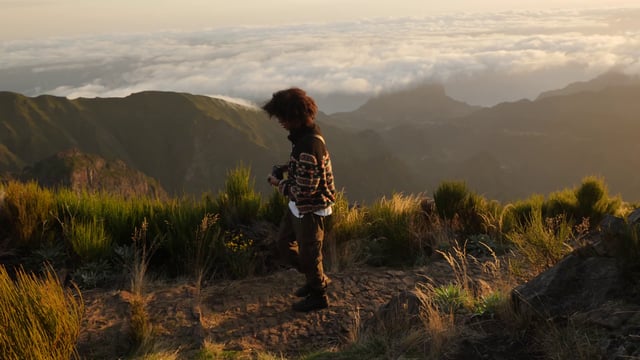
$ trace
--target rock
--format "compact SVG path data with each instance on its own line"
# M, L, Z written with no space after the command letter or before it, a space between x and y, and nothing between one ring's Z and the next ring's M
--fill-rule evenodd
M600 223L599 226L602 231L608 234L622 234L625 224L624 219L610 214L606 214Z
M628 224L633 225L640 224L640 208L636 209L632 212L632 213L628 215L627 220Z
M148 196L154 198L165 199L169 196L157 180L129 166L123 160L107 160L98 155L85 153L76 148L71 148L39 161L30 167L26 167L20 176L21 180L26 181L34 180L45 187L65 187L77 192L85 191L96 192L103 191L128 197Z
M383 330L392 334L397 330L404 331L409 327L421 324L421 310L423 306L422 294L415 290L410 291L403 291L396 295L387 303L381 306L372 317L364 322L362 331L365 333L376 333Z
M551 317L568 316L576 312L582 312L595 309L609 300L614 300L617 294L625 288L622 273L618 266L617 259L609 257L582 257L572 253L566 257L555 266L545 271L529 282L515 288L512 293L512 297L517 305L527 304L538 314Z
M628 319L628 314L613 311L607 311L608 309L601 310L597 309L596 310L588 314L586 321L592 324L594 324L605 328L614 330L620 328Z

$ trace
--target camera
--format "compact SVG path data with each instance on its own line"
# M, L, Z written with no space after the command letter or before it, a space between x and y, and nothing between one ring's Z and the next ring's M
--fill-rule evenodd
M279 180L281 180L284 178L284 174L286 167L284 166L273 165L271 175Z

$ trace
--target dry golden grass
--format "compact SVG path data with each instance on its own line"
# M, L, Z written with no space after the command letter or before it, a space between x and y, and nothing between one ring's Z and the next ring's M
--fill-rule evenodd
M155 241L148 245L147 240L148 223L145 218L140 228L136 228L132 237L134 249L132 263L128 265L130 269L130 280L132 296L130 302L131 318L130 316L131 333L132 339L135 345L134 353L143 355L149 353L152 349L154 339L153 332L153 328L147 312L144 292L146 281L146 275L148 268L150 259L156 247Z
M77 358L77 353L75 347L79 334L84 310L83 300L79 290L75 287L75 293L63 287L52 269L48 268L42 277L33 274L29 274L20 269L16 272L16 280L12 280L4 266L0 266L0 317L3 329L0 333L0 357L7 360L38 359L61 359Z

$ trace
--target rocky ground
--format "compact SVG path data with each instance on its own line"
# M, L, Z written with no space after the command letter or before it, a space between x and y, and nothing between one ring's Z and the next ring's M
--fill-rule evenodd
M302 284L303 277L295 271L285 270L266 276L234 281L222 281L204 286L199 297L195 287L188 282L165 284L156 282L149 285L147 292L148 311L153 325L157 349L179 350L179 357L189 359L200 348L205 340L220 344L229 350L246 352L263 351L292 358L317 349L338 348L352 339L360 324L372 317L379 307L403 290L412 290L419 282L448 283L454 281L454 274L450 266L442 259L427 266L406 270L396 270L380 268L357 268L342 272L328 274L332 278L329 309L306 314L293 312L289 306L298 299L291 294ZM84 322L78 350L83 358L110 359L124 356L130 348L129 305L131 294L123 290L96 290L84 291L87 318ZM474 278L490 280L480 267L469 269Z
M177 353L179 359L193 359L205 343L216 344L226 350L251 358L258 353L268 353L291 360L315 350L337 350L351 342L369 319L379 319L381 310L424 283L438 285L459 281L448 261L435 258L426 266L404 270L366 267L355 267L339 272L329 272L332 282L329 296L331 304L328 309L305 314L293 312L290 307L297 299L292 294L302 283L303 277L294 270L283 270L264 276L232 281L228 280L205 284L199 292L190 281L150 282L145 292L147 309L153 328L154 352ZM443 358L451 360L474 359L573 359L621 359L640 359L640 270L637 265L629 267L618 253L620 249L609 235L598 235L588 244L570 254L557 264L512 291L513 308L526 309L536 317L532 324L517 328L501 319L471 315L461 317L463 327L457 335L455 346L447 351ZM82 359L112 359L128 357L132 349L130 321L132 294L123 290L94 289L83 292L87 311L77 349ZM472 286L484 293L498 289L505 273L487 271L487 265L497 264L490 258L485 261L469 261L466 271Z

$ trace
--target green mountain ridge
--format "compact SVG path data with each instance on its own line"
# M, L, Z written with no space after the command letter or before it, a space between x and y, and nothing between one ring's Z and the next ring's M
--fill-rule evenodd
M640 131L637 115L640 111L640 84L607 87L600 90L590 90L541 98L535 101L524 100L496 105L441 124L413 124L396 127L380 133L391 148L397 150L396 154L424 171L418 174L420 182L431 188L446 179L464 179L474 188L492 198L507 200L526 197L533 193L548 193L578 184L583 177L590 175L604 176L613 193L621 193L624 198L636 201L640 198L640 181L632 172L640 163L637 155L640 151L640 145L636 138Z
M374 98L354 112L329 115L319 113L318 119L332 154L337 183L352 201L372 201L396 191L411 193L431 192L444 180L465 180L472 189L490 198L511 201L537 193L546 194L579 184L586 175L604 176L612 194L619 194L630 201L640 201L640 179L632 174L640 164L640 144L636 138L640 131L637 115L640 111L640 84L612 76L613 83L603 87L603 78L568 87L555 95L552 90L534 101L524 100L499 104L489 108L477 108L449 98L441 86L427 85ZM264 179L273 164L286 162L290 148L285 131L258 109L204 96L147 90L124 98L69 99L50 96L31 98L7 92L0 93L0 172L18 172L25 166L72 147L110 159L121 159L129 166L157 179L170 194L199 194L220 189L229 170L242 163L252 167L257 189L264 194L272 191Z
M210 97L180 93L147 91L122 98L69 99L46 95L33 98L9 92L0 92L0 173L19 173L24 167L70 148L77 148L83 152L99 155L109 160L120 159L129 166L157 179L168 192L175 195L214 192L222 188L228 171L241 163L252 167L257 189L265 194L272 191L264 179L274 164L287 162L290 146L285 132L275 120L268 119L262 111ZM325 116L321 115L318 120L326 136L333 159L338 188L344 187L353 201L372 200L390 192L396 184L411 183L409 170L388 151L377 134L347 131L321 122ZM385 174L373 182L363 181L361 174Z

